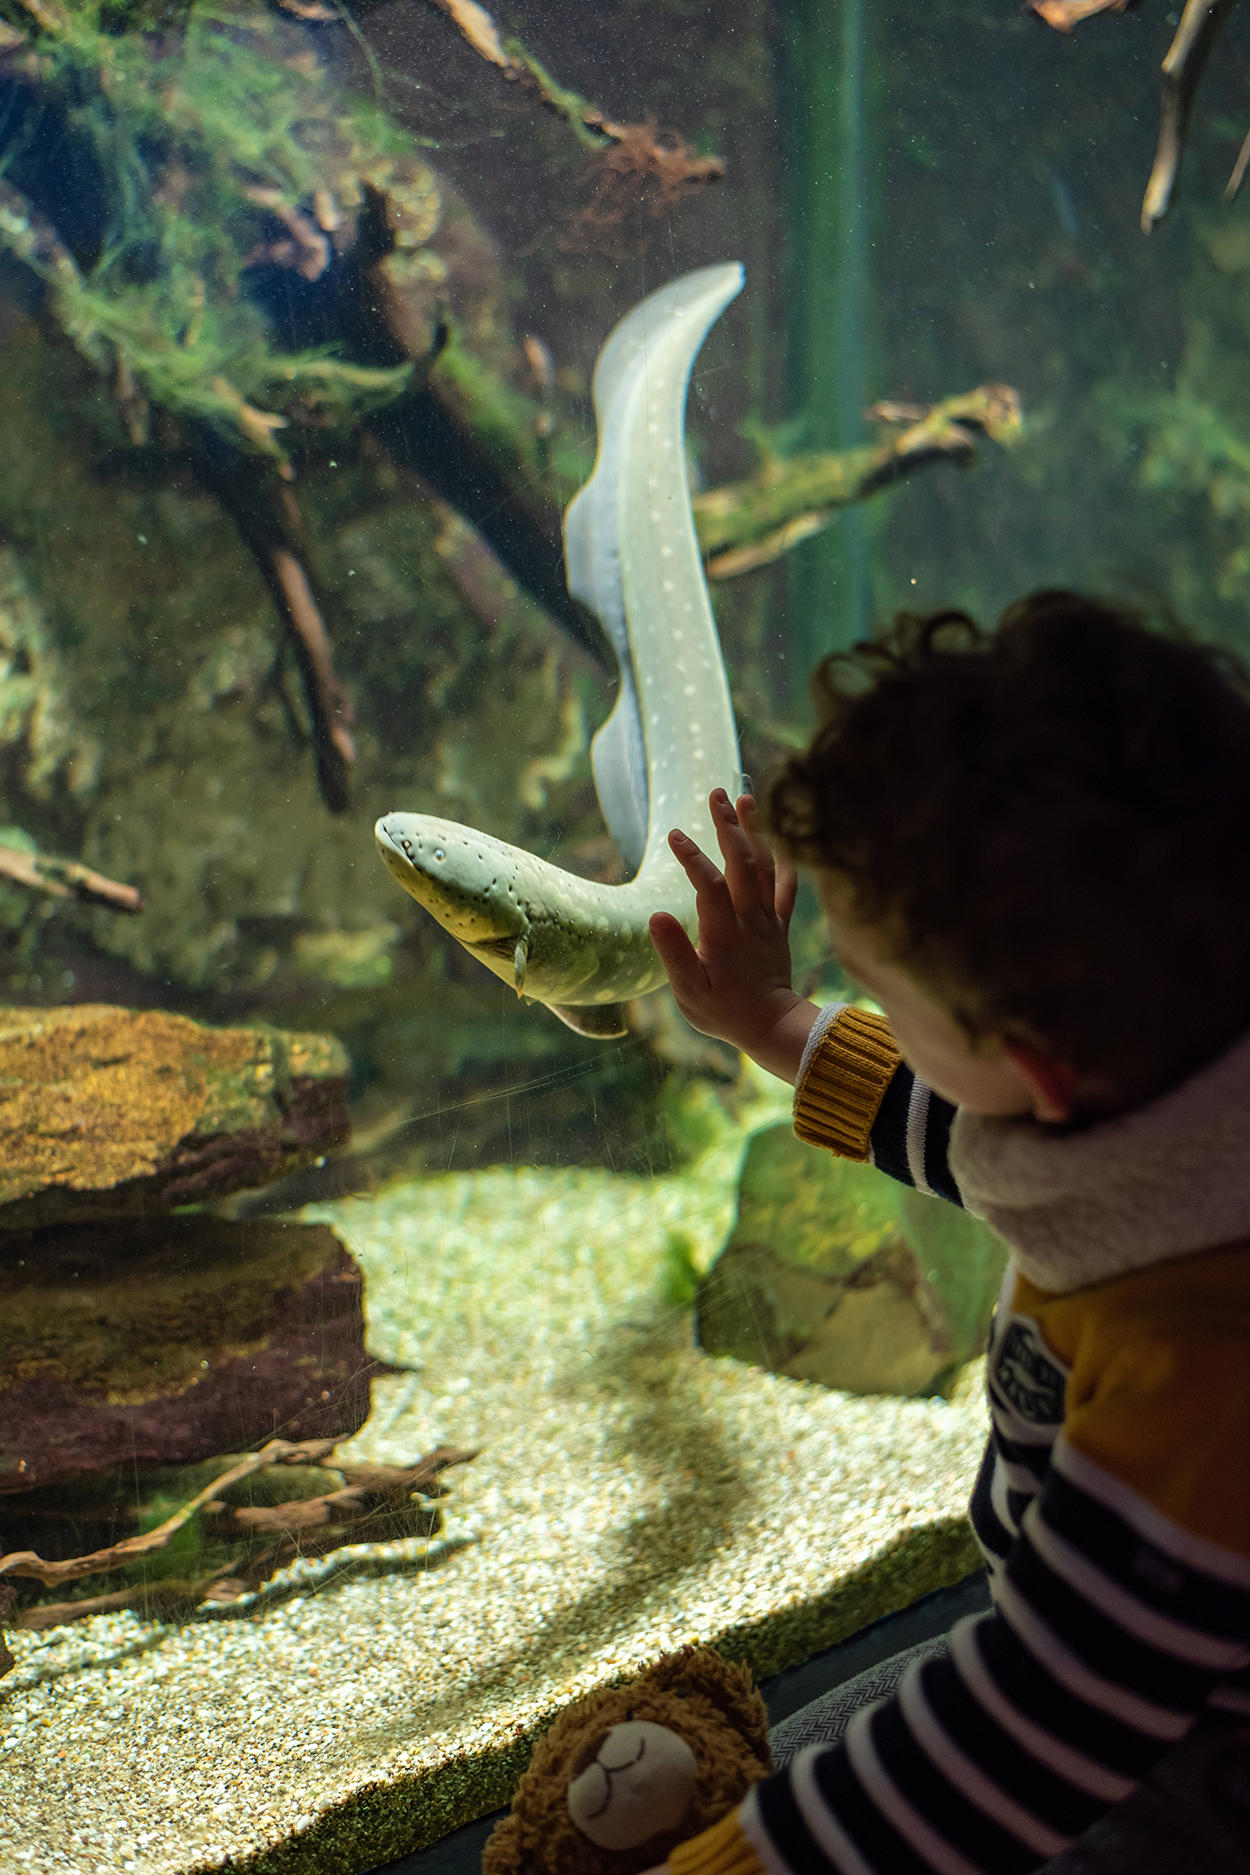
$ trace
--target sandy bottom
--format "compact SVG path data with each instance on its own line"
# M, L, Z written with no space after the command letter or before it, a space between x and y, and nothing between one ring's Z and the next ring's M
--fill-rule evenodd
M797 1660L973 1565L962 1509L986 1431L980 1401L859 1399L706 1357L691 1346L690 1313L663 1302L666 1227L680 1227L706 1262L729 1228L740 1132L684 1175L646 1181L603 1172L509 1169L431 1178L304 1214L334 1223L365 1268L372 1351L420 1369L378 1383L370 1422L350 1447L362 1459L409 1461L441 1440L482 1449L477 1462L451 1473L445 1537L431 1545L356 1546L238 1606L164 1626L123 1614L12 1638L19 1665L0 1685L0 1868L8 1875L184 1874L205 1868L359 1875L504 1802L534 1730L565 1702L689 1639L716 1640L764 1674Z

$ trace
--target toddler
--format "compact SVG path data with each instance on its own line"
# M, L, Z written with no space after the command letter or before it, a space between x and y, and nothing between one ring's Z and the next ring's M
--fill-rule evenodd
M711 797L722 868L677 831L670 842L698 893L698 947L670 915L652 920L652 937L686 1018L794 1083L798 1136L984 1217L1012 1250L988 1353L991 1434L970 1511L990 1575L993 1610L957 1624L944 1651L912 1665L892 1698L858 1712L840 1743L806 1748L717 1826L671 1853L673 1875L1014 1875L1044 1867L1058 1875L1233 1875L1250 1871L1250 853L1250 683L1228 659L1073 593L1044 592L1011 607L992 636L959 612L899 620L887 641L826 661L816 679L824 726L770 791L776 862L748 798ZM798 862L813 867L839 961L883 1015L838 1003L821 1010L792 991L787 936Z

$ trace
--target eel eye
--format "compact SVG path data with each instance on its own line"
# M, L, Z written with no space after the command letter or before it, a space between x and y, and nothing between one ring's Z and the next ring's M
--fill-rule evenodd
M435 848L433 855L434 859L440 862L444 860L445 856L445 851L441 848Z

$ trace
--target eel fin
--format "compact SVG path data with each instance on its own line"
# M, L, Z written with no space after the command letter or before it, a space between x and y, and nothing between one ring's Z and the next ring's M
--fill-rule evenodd
M630 874L638 871L648 839L649 777L625 605L618 506L621 446L620 425L615 419L614 398L606 394L596 405L600 440L593 474L571 502L562 522L568 591L597 615L615 652L619 670L619 689L613 710L592 739L591 756L594 784L606 825Z
M579 1034L593 1039L608 1040L621 1038L629 1033L624 1003L566 1006L551 1004L544 1005L569 1028Z
M620 687L612 713L591 742L592 768L597 795L609 830L626 866L636 874L647 849L654 762L648 761L626 599L626 561L630 555L629 528L647 526L645 510L628 498L637 467L629 457L638 445L639 390L652 366L652 338L677 331L672 321L693 312L687 343L661 350L665 359L681 373L682 399L694 357L713 319L743 287L744 273L738 262L696 270L646 298L618 323L599 354L592 385L599 445L592 474L566 509L563 531L568 592L596 614L615 652L620 671ZM721 668L719 686L732 729L732 707ZM715 628L705 590L702 607L714 643ZM697 559L698 549L691 516L688 546Z
M513 957L514 983L518 998L522 997L526 979L528 955L528 938L523 935L516 940Z
M591 761L594 784L604 819L630 876L640 868L647 842L649 805L646 757L631 666L621 665L621 687L613 711L591 740Z

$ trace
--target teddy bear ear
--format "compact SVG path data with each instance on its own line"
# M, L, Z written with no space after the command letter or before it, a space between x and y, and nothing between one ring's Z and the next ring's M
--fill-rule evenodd
M710 1648L691 1645L675 1653L662 1657L642 1678L649 1688L680 1694L697 1693L709 1698L719 1705L744 1693L750 1696L754 1690L753 1676L747 1667L725 1659Z
M676 1695L700 1695L710 1701L745 1738L753 1750L762 1755L765 1751L768 1728L767 1712L749 1668L740 1663L727 1660L710 1648L691 1646L661 1659L643 1678L649 1687Z
M708 1671L715 1671L711 1663L722 1664L712 1650L694 1645L688 1645L677 1651L663 1656L640 1675L638 1683L648 1689L676 1692L703 1690L702 1679Z

